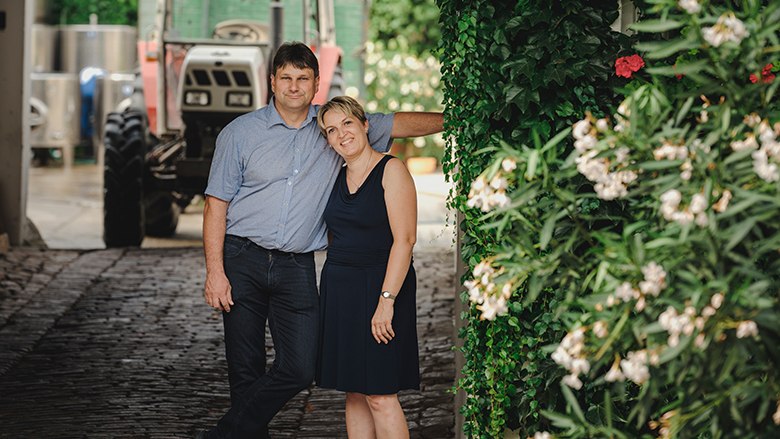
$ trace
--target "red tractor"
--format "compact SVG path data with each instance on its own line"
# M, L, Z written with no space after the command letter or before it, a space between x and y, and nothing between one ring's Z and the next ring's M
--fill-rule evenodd
M270 3L270 23L241 19L222 21L216 25L210 38L178 38L172 15L173 0L157 0L156 23L150 41L139 41L140 76L136 79L136 91L123 112L110 113L105 122L104 199L104 241L107 247L139 246L145 236L169 236L174 234L180 211L188 206L194 196L202 194L205 189L217 136L224 126L238 116L266 105L270 99L270 64L275 50L282 42L282 8L279 2ZM322 104L331 96L342 94L341 51L336 44L332 0L303 0L304 35L315 35L308 43L318 56L320 65L320 89L313 102Z

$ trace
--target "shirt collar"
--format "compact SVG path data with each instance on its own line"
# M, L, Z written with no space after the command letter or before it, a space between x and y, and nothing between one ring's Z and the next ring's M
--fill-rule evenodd
M291 128L283 120L275 107L275 101L273 96L268 104L270 112L268 120L268 128L277 125L282 125L286 127ZM307 119L301 124L300 129L313 122L316 123L318 108L313 105L309 105Z

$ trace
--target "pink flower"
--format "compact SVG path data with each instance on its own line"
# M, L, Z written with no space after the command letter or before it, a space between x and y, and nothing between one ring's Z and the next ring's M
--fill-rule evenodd
M617 58L615 62L615 71L618 76L627 78L631 78L634 72L638 71L646 65L644 61L639 55L635 54L634 55Z

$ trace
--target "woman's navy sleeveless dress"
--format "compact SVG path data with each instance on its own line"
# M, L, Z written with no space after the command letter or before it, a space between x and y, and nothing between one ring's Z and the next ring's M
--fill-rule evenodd
M371 321L379 299L393 239L387 214L382 183L385 165L393 157L385 156L377 164L354 194L349 193L346 178L346 168L342 169L333 188L324 214L327 225L332 237L321 277L320 308L321 312L320 353L316 380L320 387L367 394L392 394L405 389L419 389L419 367L416 328L416 277L412 263L396 300L392 325L396 337L387 344L378 344L371 334Z

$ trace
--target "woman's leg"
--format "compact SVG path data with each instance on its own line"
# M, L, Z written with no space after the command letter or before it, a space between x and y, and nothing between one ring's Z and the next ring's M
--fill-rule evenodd
M370 409L365 395L360 393L346 392L346 426L349 439L376 439L374 423Z
M366 399L373 418L377 439L402 439L409 438L409 433L407 424L403 410L401 407L396 394L390 395L368 395Z

